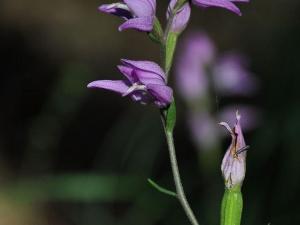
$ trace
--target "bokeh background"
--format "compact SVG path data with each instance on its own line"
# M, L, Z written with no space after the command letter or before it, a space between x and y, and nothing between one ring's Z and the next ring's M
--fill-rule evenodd
M97 225L135 225L189 224L177 201L154 190L147 182L147 178L151 178L165 187L173 190L173 185L166 146L157 109L138 105L109 92L86 89L86 83L96 79L118 79L120 76L115 67L121 58L159 60L159 47L150 42L146 35L134 31L118 32L119 19L111 16L98 13L97 8L104 1L70 0L1 0L0 5L0 38L1 60L0 93L0 225L7 225ZM300 2L296 0L273 0L253 1L249 4L242 5L243 16L239 17L222 9L202 10L193 6L191 22L187 30L203 29L212 37L221 52L232 49L243 52L251 61L251 70L261 82L259 92L247 101L261 110L261 120L258 126L246 135L247 142L251 147L248 154L247 174L243 189L245 203L242 224L248 225L287 224L300 224L299 196L300 186L300 121L299 85L300 63ZM218 158L211 162L210 171L205 171L200 163L198 151L192 140L186 124L185 104L178 99L179 116L175 134L178 158L187 196L201 224L219 224L219 206L223 192L223 187ZM158 1L158 13L163 19L168 0ZM224 138L222 146L224 152L230 140ZM217 105L226 103L226 99L218 98Z

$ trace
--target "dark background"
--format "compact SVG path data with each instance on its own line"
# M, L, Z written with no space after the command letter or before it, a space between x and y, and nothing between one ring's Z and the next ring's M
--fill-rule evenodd
M145 34L132 31L118 32L119 18L97 13L97 7L104 2L99 1L69 0L41 1L27 0L1 0L0 5L0 41L1 56L0 99L1 103L0 120L0 225L51 224L61 225L160 224L189 224L177 201L156 191L147 184L148 177L173 190L173 185L166 146L157 110L153 107L140 106L109 92L86 89L86 83L96 79L118 79L120 76L115 67L121 58L159 60L159 47L150 42ZM251 60L251 69L261 81L260 92L251 100L263 113L262 121L256 129L246 134L246 139L251 148L248 155L246 180L243 187L244 199L243 225L300 224L298 203L300 182L299 160L300 154L299 134L300 128L299 80L300 68L300 2L296 0L264 0L242 5L243 16L239 17L222 9L202 10L194 6L188 30L205 29L221 50L236 49L245 53ZM185 122L184 104L178 104L179 113L175 136L180 167L186 192L200 224L219 224L219 205L223 191L222 178L218 167L214 168L213 177L202 172L196 158L197 152L189 136ZM168 1L158 1L158 14L163 18ZM224 143L224 151L228 144L228 138Z

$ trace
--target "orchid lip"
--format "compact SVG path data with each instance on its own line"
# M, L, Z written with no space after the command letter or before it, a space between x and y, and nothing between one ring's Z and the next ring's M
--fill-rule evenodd
M101 6L98 8L103 9L109 10L117 8L119 9L128 10L129 12L129 9L127 5L122 3L112 3L114 4L104 5L106 6Z
M111 8L115 7L116 6L121 9L128 10L129 12L129 9L127 5L125 4L120 3L116 3L112 5Z
M146 87L147 86L143 85L137 83L133 83L133 85L129 88L128 89L124 94L121 95L124 97L130 94L135 91L139 90L142 91L146 91Z

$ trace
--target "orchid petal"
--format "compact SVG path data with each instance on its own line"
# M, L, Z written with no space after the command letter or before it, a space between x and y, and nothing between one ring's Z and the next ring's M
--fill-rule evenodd
M152 4L156 2L155 1L143 0L124 0L124 1L129 8L134 14L137 17L145 17L154 16L155 14L155 8L156 4Z
M129 86L124 81L120 80L97 80L99 81L94 81L88 84L87 87L90 88L100 88L113 91L118 93L123 94L128 90Z
M201 7L205 8L210 7L219 7L227 9L239 15L241 15L241 13L238 7L231 2L232 1L226 0L192 0L193 3L198 6Z
M156 100L155 99L155 104L160 107L164 107L171 103L173 98L173 92L171 88L165 85L162 85L151 84L147 85L148 92L153 96L154 96Z
M137 81L137 80L133 73L133 70L135 69L126 66L120 65L117 66L117 67L122 74L132 83L138 82Z
M218 124L226 128L229 133L230 133L233 138L235 137L235 135L233 131L228 124L228 123L225 122L221 122Z
M238 111L236 111L236 123L234 127L234 131L237 137L237 141L236 145L237 144L236 148L238 149L242 148L246 146L242 131L240 123L240 119L241 117Z
M229 0L232 2L245 3L249 3L251 1L249 0Z
M156 0L147 0L151 5L154 10L154 14L155 14L156 8Z
M146 31L148 32L152 30L153 29L153 25L154 17L150 16L148 17L141 17L130 19L125 22L121 25L119 27L119 31L122 31L128 29L135 29L141 31Z
M155 73L150 72L146 71L138 70L134 70L134 74L136 75L136 79L140 81L142 83L146 85L149 84L154 84L165 85L165 83L161 76Z
M158 64L151 61L138 61L123 59L121 59L121 62L126 65L133 67L137 69L151 72L155 73L161 76L165 82L166 77L164 72Z
M123 3L113 3L111 4L104 4L98 7L98 11L103 12L109 14L110 14L121 17L125 19L129 19L133 17L132 14L129 9L127 5Z

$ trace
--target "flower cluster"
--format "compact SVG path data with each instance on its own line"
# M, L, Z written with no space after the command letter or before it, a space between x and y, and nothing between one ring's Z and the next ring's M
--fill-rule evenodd
M97 9L101 12L118 16L126 21L119 26L119 32L128 29L133 29L144 32L150 33L154 39L165 41L169 34L179 35L185 28L190 18L191 10L191 3L202 8L213 7L221 7L241 15L240 10L232 2L247 2L247 0L194 0L190 1L184 0L171 0L168 7L166 15L168 24L164 34L162 35L160 22L156 17L156 0L125 0L115 3L102 5ZM87 87L106 89L120 93L124 96L129 96L135 101L143 103L153 103L160 108L167 107L172 101L172 89L167 86L166 77L163 71L156 63L148 61L144 61L122 60L122 65L118 67L120 71L126 78L125 80L118 80L114 81L108 80L101 80L90 83ZM160 34L160 38L155 36Z
M155 62L144 60L134 60L122 59L118 69L125 78L118 80L97 80L88 84L88 88L97 88L104 89L119 93L123 97L128 96L134 101L143 104L153 104L160 109L161 117L167 141L174 181L176 188L176 194L156 185L151 184L163 193L167 193L177 197L192 224L198 225L197 220L185 196L180 177L177 163L173 137L173 132L176 122L176 108L172 90L168 85L168 76L172 65L178 37L186 27L190 19L192 4L202 8L216 7L224 8L241 16L241 11L233 2L248 2L248 0L170 0L166 14L166 25L164 30L159 20L156 16L156 0L123 0L116 3L100 5L99 11L119 17L126 21L119 26L119 31L131 29L147 33L151 40L159 43L163 54L164 70ZM219 142L215 139L217 131L214 127L214 120L211 114L212 109L211 92L211 87L219 94L225 95L232 94L248 95L256 89L256 81L245 68L244 61L236 55L217 57L214 45L208 37L202 34L198 34L188 39L177 68L177 78L179 90L189 106L190 110L189 117L191 126L196 132L196 140L206 144L205 150L210 149L212 144ZM232 136L232 142L225 155L222 165L222 170L226 187L231 188L242 184L245 174L246 146L241 129L240 116L237 112L235 125L232 130L226 122L220 124L225 126ZM240 209L238 209L236 218L240 217ZM232 211L232 207L226 211L226 207L222 212Z
M131 28L137 30L150 32L153 28L156 11L156 0L123 0L123 2L119 2L110 4L106 4L102 5L98 8L100 12L102 12L118 16L126 20L119 28L120 31ZM224 8L237 14L241 15L239 8L232 2L247 2L250 0L192 0L193 4L201 8L216 7ZM183 1L184 3L181 8L177 12L173 24L172 28L174 31L178 30L183 30L187 23L189 19L190 15L190 3L187 1ZM175 5L177 4L178 0L171 0L168 8L167 15L167 19L169 18L170 12L174 10Z
M203 32L195 32L188 35L180 49L176 70L176 82L178 90L188 107L187 123L191 130L193 139L199 149L206 150L215 149L219 142L223 134L216 125L218 121L222 120L233 122L235 119L232 112L238 109L247 119L243 120L242 124L245 130L253 129L257 125L259 117L258 109L250 105L232 104L222 105L215 113L216 96L218 102L221 97L237 97L251 97L257 90L258 86L258 82L254 75L247 69L248 65L246 58L242 55L237 53L226 53L218 56L214 42Z

